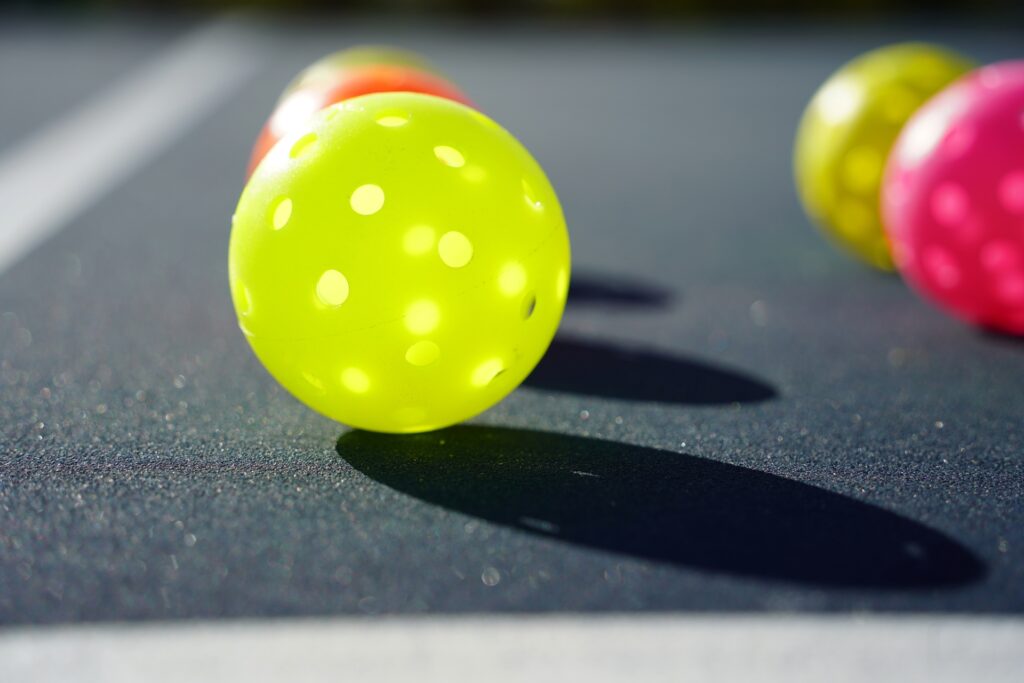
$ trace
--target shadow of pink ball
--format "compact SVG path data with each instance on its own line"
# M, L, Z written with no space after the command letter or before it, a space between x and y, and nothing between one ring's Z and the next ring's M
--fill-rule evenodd
M882 211L896 266L912 285L946 311L973 324L1017 335L1024 335L1024 60L999 63L978 69L948 87L924 105L906 124L888 157L882 189Z

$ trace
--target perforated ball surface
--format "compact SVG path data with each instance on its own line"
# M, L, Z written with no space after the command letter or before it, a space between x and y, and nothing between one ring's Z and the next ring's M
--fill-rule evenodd
M806 212L832 240L873 267L891 271L893 263L880 218L879 204L881 177L888 153L901 129L917 108L948 84L971 68L973 64L964 57L934 45L910 43L888 46L868 52L840 68L816 91L803 116L797 134L794 156L797 190Z
M986 66L951 86L923 107L908 124L899 139L887 166L883 196L886 221L898 266L908 281L947 311L974 324L1024 336L1024 60Z
M479 112L443 98L409 93L387 93L359 97L324 109L307 126L281 140L261 163L243 191L233 221L229 252L230 285L240 327L260 360L281 384L310 407L345 424L377 432L418 432L443 427L476 415L502 399L528 375L549 346L562 314L570 276L569 240L558 198L537 162L508 132Z

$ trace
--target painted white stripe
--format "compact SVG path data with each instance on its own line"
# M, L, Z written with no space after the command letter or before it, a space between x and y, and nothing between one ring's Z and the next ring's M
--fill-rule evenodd
M22 143L0 158L0 273L61 229L80 212L161 151L231 93L248 76L254 74L258 62L239 27L230 19L219 19L188 34L157 57Z
M938 683L972 681L1024 681L1024 619L955 617L745 616L505 616L495 617L353 618L98 625L24 629L0 632L0 679L8 683L69 681L118 683L188 681L192 683L254 683L288 681L432 682L581 681L596 683L607 681L738 681L743 683L862 682Z

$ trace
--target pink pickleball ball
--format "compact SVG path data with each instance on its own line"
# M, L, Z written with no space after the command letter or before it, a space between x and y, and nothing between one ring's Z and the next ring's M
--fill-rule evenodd
M885 171L882 193L883 216L895 263L906 279L927 297L952 314L976 325L1024 336L1024 60L998 63L974 71L939 93L918 110L903 129L890 154Z

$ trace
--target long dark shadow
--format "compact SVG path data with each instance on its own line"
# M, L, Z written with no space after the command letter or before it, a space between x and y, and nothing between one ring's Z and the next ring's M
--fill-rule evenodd
M432 504L552 539L630 556L704 570L805 584L851 588L922 589L963 585L983 577L986 568L972 553L946 535L896 513L836 493L771 474L693 456L587 438L534 431L463 426L423 435L396 437L356 431L342 435L336 451L355 468L380 483Z
M715 404L764 401L776 397L776 391L771 385L749 375L689 359L658 352L621 347L605 342L592 341L560 334L552 344L547 353L525 382L526 386L540 389L626 400L689 404Z
M571 307L582 306L665 308L669 305L674 297L670 290L648 283L626 278L603 276L585 271L573 274L567 298L567 305Z
M981 339L986 342L1009 348L1024 349L1024 336L1015 334L1005 331L990 327L983 327L975 329L975 334Z

